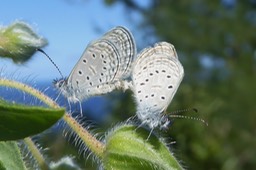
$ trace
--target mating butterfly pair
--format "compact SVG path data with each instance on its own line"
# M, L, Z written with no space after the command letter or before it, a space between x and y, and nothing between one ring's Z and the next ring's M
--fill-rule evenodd
M156 127L164 128L169 124L169 120L162 114L166 109L172 100L181 82L184 75L184 71L182 66L178 59L177 54L173 45L169 43L165 42L156 43L153 47L146 48L139 53L136 59L134 59L136 55L136 47L134 39L131 33L125 28L119 26L109 31L99 39L89 44L81 57L73 69L68 78L59 80L54 82L56 88L71 102L81 101L91 96L105 94L119 88L125 89L129 88L133 91L137 106L137 110L136 114L141 121L152 129ZM131 80L127 79L131 76Z

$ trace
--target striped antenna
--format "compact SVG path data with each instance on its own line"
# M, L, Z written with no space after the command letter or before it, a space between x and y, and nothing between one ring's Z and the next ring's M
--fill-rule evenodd
M208 123L203 119L195 117L187 116L183 115L179 115L177 114L182 113L192 111L196 113L199 111L195 108L188 108L190 109L185 109L174 111L166 114L168 114L168 117L173 118L187 119L199 121L203 123L207 126L208 126Z
M176 118L187 119L199 121L203 123L207 126L208 126L208 123L203 119L195 117L180 115L169 115L170 118Z
M62 78L64 78L64 77L59 68L53 61L50 57L50 56L45 53L47 52L45 52L41 49L35 49L38 51L44 54L54 66L55 66Z
M195 108L187 108L189 109L184 109L173 111L169 113L166 114L171 114L175 115L176 114L188 112L192 111L196 113L198 113L198 110Z

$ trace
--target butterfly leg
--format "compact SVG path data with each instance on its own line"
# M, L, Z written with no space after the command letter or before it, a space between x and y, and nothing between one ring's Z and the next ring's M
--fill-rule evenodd
M80 109L80 116L83 117L83 113L82 104L80 101L78 101Z
M154 128L153 127L150 131L150 132L146 140L147 141L148 141L150 137L153 132Z

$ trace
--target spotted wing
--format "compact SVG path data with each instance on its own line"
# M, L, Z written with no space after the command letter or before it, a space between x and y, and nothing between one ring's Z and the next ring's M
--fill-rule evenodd
M103 39L94 42L89 45L85 50L82 56L77 63L71 73L67 80L67 84L72 87L72 89L79 91L77 98L82 99L92 95L103 94L111 90L107 87L102 87L102 85L108 86L114 81L119 69L120 63L120 55L115 45L110 41Z
M62 80L55 83L55 86L60 89L63 95L67 97L70 101L74 101L81 100L90 96L104 94L113 90L117 88L123 88L122 85L123 80L127 78L130 74L130 70L133 59L136 52L136 49L133 37L129 31L123 27L117 27L104 34L100 39L95 41L88 45L83 54L73 69L71 73L67 79L63 81Z
M159 114L163 112L167 108L175 94L181 82L184 75L184 71L182 66L178 59L174 46L166 42L162 42L154 45L154 47L146 48L139 54L134 66L132 76L133 85L133 89L137 104L137 112L141 114ZM141 115L147 117L147 116Z

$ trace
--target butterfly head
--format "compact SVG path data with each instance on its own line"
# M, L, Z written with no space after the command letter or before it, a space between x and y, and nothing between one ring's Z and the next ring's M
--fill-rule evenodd
M60 90L62 88L65 86L67 86L67 83L66 78L62 78L58 79L54 79L53 82L54 87Z
M69 82L68 84L67 78L63 78L59 79L55 79L53 82L53 86L54 84L55 88L59 90L63 96L64 96L69 100L67 101L73 102L77 102L78 100L76 96L77 96L76 92L72 87L70 84Z

